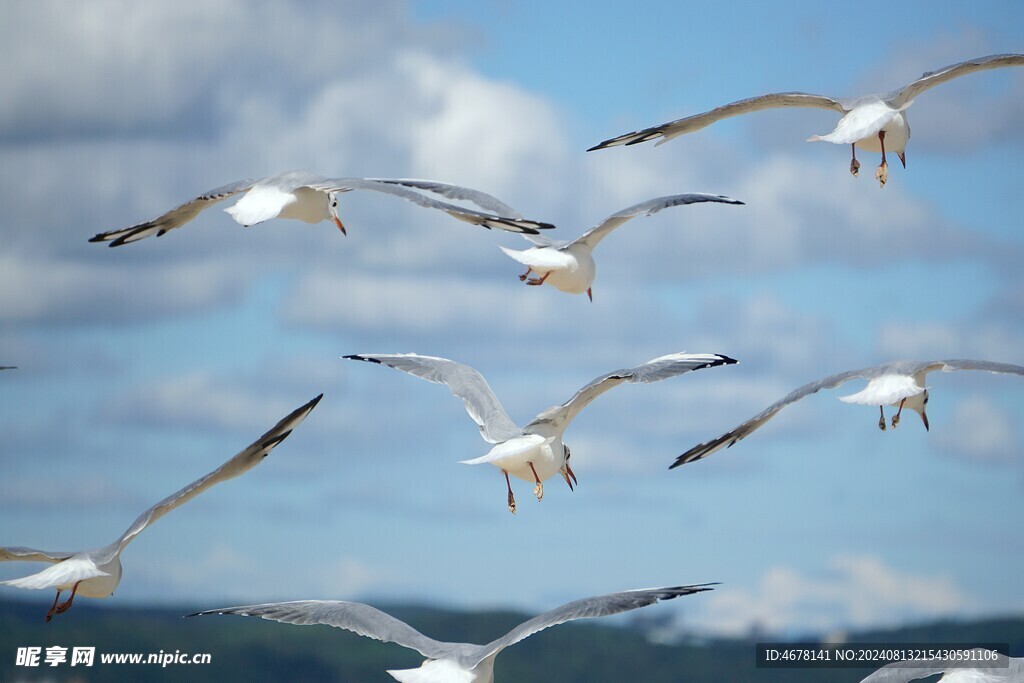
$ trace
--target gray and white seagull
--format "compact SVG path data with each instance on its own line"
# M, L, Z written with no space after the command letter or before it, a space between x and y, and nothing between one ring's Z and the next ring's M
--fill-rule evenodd
M598 225L572 241L555 241L542 236L524 235L534 246L525 250L516 250L499 247L506 255L528 267L519 279L529 285L537 286L548 283L562 291L575 294L586 292L592 302L592 291L591 286L596 274L596 267L592 253L597 244L614 230L634 217L642 215L650 216L666 208L697 203L712 202L740 205L745 203L725 196L699 193L691 193L659 197L625 208L606 218ZM527 279L532 272L537 276Z
M886 151L896 153L905 168L906 164L905 149L911 134L906 112L920 94L935 86L957 77L989 69L1024 65L1024 54L1001 54L975 58L928 72L902 88L883 94L874 94L853 98L837 98L801 92L772 93L730 103L706 112L605 140L587 151L592 151L620 145L631 145L657 139L659 145L678 136L699 130L720 120L764 109L795 107L831 109L843 116L830 134L812 136L809 140L851 145L852 157L850 172L857 176L861 165L856 158L856 148L883 154L875 176L883 187L887 181Z
M494 683L493 669L496 656L503 650L546 628L574 620L617 614L678 597L711 590L714 584L695 585L635 590L576 600L544 613L523 623L505 635L486 645L437 641L422 634L404 622L366 604L349 602L312 600L233 607L202 611L188 616L235 614L298 625L329 625L385 642L392 642L420 653L427 658L419 668L386 671L395 679L403 683Z
M521 429L511 419L480 373L468 366L448 359L414 354L365 354L349 355L342 358L385 365L435 383L446 384L454 395L462 400L469 415L477 425L484 440L495 445L485 456L460 462L471 465L488 463L500 469L506 480L508 509L514 514L517 508L508 475L536 484L533 493L540 501L543 496L543 482L558 472L572 491L576 478L569 464L571 451L562 441L564 431L579 412L599 395L622 383L652 383L680 375L690 371L737 363L734 359L718 354L696 354L676 353L657 358L632 368L622 369L599 376L578 391L566 403L545 409Z
M919 414L926 430L930 428L926 410L929 399L929 388L925 383L926 375L933 371L979 370L994 373L1024 374L1024 366L980 360L955 359L934 361L896 361L872 367L836 374L800 387L749 420L714 440L696 446L677 458L669 469L701 459L723 448L730 447L762 426L783 408L823 389L831 389L853 379L865 379L869 382L864 389L852 395L838 397L844 402L879 407L880 415L878 425L881 430L887 430L883 406L898 408L891 421L892 429L899 424L903 408L910 409Z
M218 468L165 498L141 514L116 541L99 549L63 552L46 551L23 547L0 547L0 561L47 562L53 565L35 574L17 579L0 581L0 585L26 589L56 589L55 599L45 619L48 623L54 614L66 612L71 606L76 594L91 598L105 598L112 595L122 576L121 554L131 541L151 524L167 513L215 485L243 474L257 465L300 424L321 399L321 394L285 417L258 439ZM65 602L58 604L61 593L70 589L71 595Z
M90 238L89 242L109 242L112 247L134 242L152 235L160 236L190 221L206 208L238 194L243 196L233 205L224 210L240 224L247 227L275 218L295 219L309 223L332 221L344 235L348 233L338 214L338 194L356 190L370 190L400 197L424 207L443 211L455 218L467 223L519 233L536 234L538 230L554 228L551 224L524 219L513 209L499 200L480 191L439 182L407 179L343 178L327 178L304 171L292 171L257 180L243 180L206 192L154 219L125 228L98 234ZM411 189L413 187L451 198L470 201L485 210L479 211L431 198Z

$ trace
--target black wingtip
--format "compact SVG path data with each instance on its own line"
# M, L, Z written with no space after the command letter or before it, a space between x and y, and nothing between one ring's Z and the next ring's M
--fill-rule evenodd
M721 354L717 354L722 360L722 364L726 365L733 364L738 364L739 362L738 360Z
M370 357L354 354L350 355L342 356L343 359L357 360L362 361L369 362L377 364L381 364L380 360Z
M88 242L93 243L106 241L104 233L99 233L90 238L89 238Z

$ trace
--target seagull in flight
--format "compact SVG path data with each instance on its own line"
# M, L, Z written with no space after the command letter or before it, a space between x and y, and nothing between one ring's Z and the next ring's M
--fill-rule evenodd
M17 366L0 366L0 370L4 370L17 369Z
M1024 366L980 360L957 359L933 361L896 361L872 367L839 373L805 385L795 390L754 417L716 439L696 446L677 458L670 469L701 459L725 447L730 447L762 426L784 407L821 390L834 388L850 380L868 379L867 387L854 394L838 398L844 402L879 407L880 415L878 428L886 431L885 406L896 407L897 411L892 417L891 426L894 430L899 425L902 409L910 409L919 414L926 430L930 428L926 412L929 396L929 388L925 383L926 375L933 371L979 370L994 373L1024 374Z
M897 662L884 666L863 679L860 683L906 683L938 674L944 674L937 683L1021 683L1024 679L1024 657L1008 657L1000 653L994 658L987 658L991 651L981 649L968 650L971 654L971 659L929 660L911 660ZM975 668L966 666L966 661L977 662L980 666Z
M592 284L597 270L591 253L601 240L622 224L639 215L650 216L668 207L707 202L713 202L741 205L745 202L719 195L692 193L660 197L634 205L619 211L571 242L555 241L542 236L523 235L536 246L523 250L517 250L500 247L503 252L513 259L527 266L527 271L518 277L528 285L538 286L547 282L562 291L574 294L586 293L592 302ZM536 273L536 277L527 279L531 273Z
M53 564L47 569L26 577L0 582L0 584L26 589L56 589L55 599L45 618L48 623L53 616L67 611L71 607L76 594L91 598L105 598L112 595L122 576L121 554L130 542L147 527L168 512L185 503L212 486L245 473L257 465L280 443L288 437L322 398L321 394L288 415L257 440L218 468L162 500L141 514L123 534L111 544L96 550L54 552L22 547L0 547L0 561L47 562ZM70 589L71 595L65 602L58 604L61 593Z
M392 642L418 652L426 658L420 668L386 671L400 683L494 683L493 669L496 656L503 650L544 629L573 620L618 614L682 596L712 590L713 584L695 585L635 590L576 600L544 613L521 624L505 635L486 645L437 641L422 634L407 624L369 605L354 602L310 600L224 608L199 612L188 616L235 614L298 625L327 625L343 629L384 642Z
M303 171L292 171L258 180L243 180L206 192L154 219L125 228L98 234L90 238L89 242L109 242L112 247L134 242L152 235L159 236L190 221L205 209L227 198L244 193L236 203L224 210L237 222L246 227L275 218L286 218L312 223L330 220L347 236L347 231L338 214L338 195L355 190L371 190L397 196L424 207L443 211L457 219L472 224L526 234L536 234L538 230L554 228L552 224L523 219L516 211L496 198L476 190L438 182L407 179L343 178L331 179ZM431 198L411 189L414 187L452 198L468 200L485 210L479 211Z
M577 480L569 464L571 451L562 441L563 433L575 416L596 397L621 383L651 383L696 370L737 363L725 355L676 353L657 358L632 368L618 370L599 376L578 391L564 404L547 408L521 429L512 421L480 373L471 367L447 359L413 354L367 354L349 355L342 358L385 365L435 383L446 384L454 395L462 400L469 415L477 425L484 440L495 445L486 455L460 463L471 465L489 463L500 469L506 481L508 510L515 514L517 506L508 475L536 484L533 492L539 502L543 497L543 482L558 472L572 491Z
M801 92L790 92L767 94L730 103L706 112L605 140L587 151L592 151L620 145L632 145L656 139L661 144L677 136L699 130L722 119L765 109L789 107L808 107L834 110L843 116L830 134L812 136L809 140L851 145L852 159L849 171L856 177L861 166L856 156L856 148L871 152L881 152L881 163L876 172L876 178L883 187L887 181L888 168L885 151L896 153L905 169L906 165L905 148L911 134L906 112L920 94L933 87L957 77L990 69L1024 65L1024 54L999 54L968 60L925 73L918 79L903 87L885 94L875 94L852 98L837 98Z

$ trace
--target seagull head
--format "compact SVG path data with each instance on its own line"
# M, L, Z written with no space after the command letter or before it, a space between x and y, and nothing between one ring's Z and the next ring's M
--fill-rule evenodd
M574 484L578 484L577 479L569 464L569 460L571 456L571 452L568 446L563 443L563 453L564 457L562 466L560 467L559 471L565 480L571 491L574 490Z
M330 217L343 234L347 236L347 231L338 215L338 202L337 193L333 192L328 192L328 204Z
M928 389L926 387L921 394L910 397L906 400L905 407L912 409L919 414L925 427L926 431L930 431L929 420L926 413L926 410L929 399Z

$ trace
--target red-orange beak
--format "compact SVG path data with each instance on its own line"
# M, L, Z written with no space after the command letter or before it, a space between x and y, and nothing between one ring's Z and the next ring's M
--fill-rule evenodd
M561 473L571 491L575 490L574 489L574 484L578 484L577 479L570 466L566 463Z
M333 216L333 220L342 233L347 236L347 231L343 224L337 216Z
M589 300L592 302L593 301L592 292L592 288L588 288L587 292Z
M905 170L906 166L905 153L898 153L898 156L900 159L903 167Z
M930 431L929 422L927 415L923 412L920 414L924 425L926 429L926 431Z

